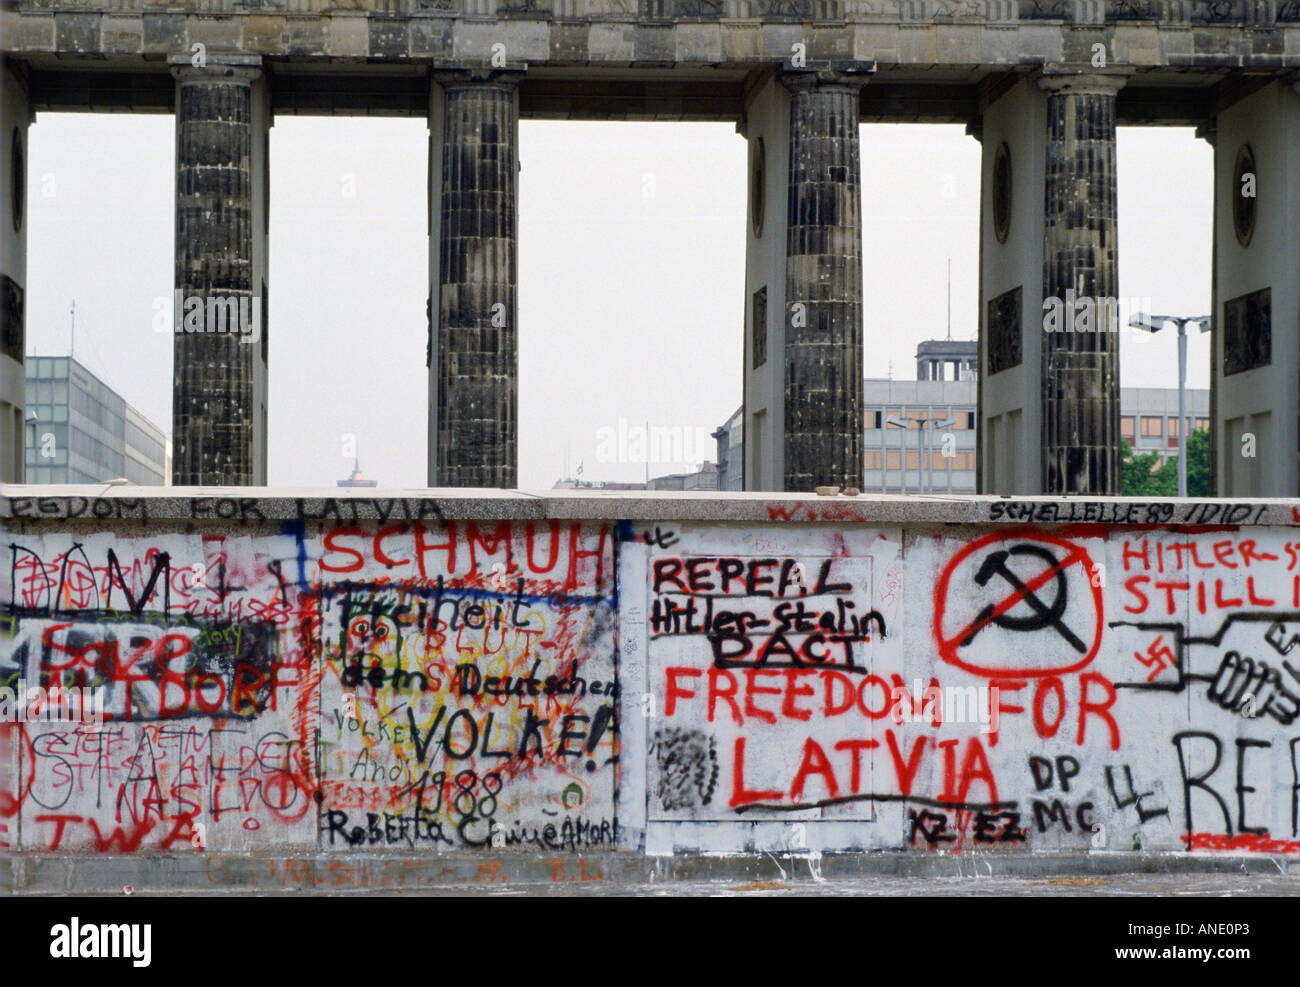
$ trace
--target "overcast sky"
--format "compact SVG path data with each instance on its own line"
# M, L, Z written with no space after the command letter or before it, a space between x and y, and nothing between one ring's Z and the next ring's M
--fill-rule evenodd
M645 462L609 461L601 430L642 424L679 429L690 462L650 463L651 476L689 468L715 452L690 440L722 423L741 403L746 150L732 124L523 121L521 127L519 282L519 481L522 488L546 488L582 463L584 480L643 480ZM428 136L422 120L280 116L272 131L270 299L270 485L331 486L352 468L342 451L354 435L364 472L385 487L422 487L426 476L425 300L429 284L424 190ZM70 303L76 299L76 356L170 435L172 338L153 329L154 300L173 292L174 123L170 115L42 114L30 131L27 352L66 355L70 341ZM913 379L916 343L946 334L946 264L952 256L952 337L974 339L977 315L979 144L958 126L870 125L862 127L866 376ZM1149 297L1156 312L1207 314L1210 301L1212 151L1185 128L1122 128L1119 133L1120 294ZM1121 350L1122 386L1177 386L1174 332L1155 336L1124 330ZM1189 386L1208 387L1208 336L1189 344Z

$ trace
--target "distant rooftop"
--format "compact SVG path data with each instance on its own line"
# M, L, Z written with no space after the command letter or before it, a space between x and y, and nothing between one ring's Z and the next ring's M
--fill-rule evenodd
M589 490L626 491L645 490L647 485L643 482L618 482L570 479L563 479L556 481L552 489L561 490Z
M936 339L923 341L917 345L916 358L931 357L958 358L975 358L978 354L978 340L964 340Z

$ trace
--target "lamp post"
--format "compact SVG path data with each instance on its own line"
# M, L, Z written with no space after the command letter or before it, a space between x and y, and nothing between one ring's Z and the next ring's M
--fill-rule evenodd
M26 414L25 419L25 424L32 427L32 438L30 444L25 446L23 453L23 471L22 478L24 483L30 482L26 474L26 463L27 459L26 448L30 448L35 449L37 444L36 432L38 425L39 417L37 412L33 409L29 409ZM26 444L26 432L24 429L24 441Z
M1174 323L1178 328L1178 366L1179 380L1178 391L1179 413L1178 478L1178 497L1187 497L1186 456L1186 411L1185 407L1187 339L1185 326L1196 323L1203 334L1211 330L1211 316L1186 317L1137 313L1130 321L1131 327L1154 333L1164 328L1167 323Z
M925 428L928 422L931 428L949 427L955 423L952 419L936 417L921 417L914 419L902 419L890 417L885 420L888 425L898 428L907 429L912 421L916 421L918 428L918 492L923 495L926 491L925 474L925 447L924 436ZM903 472L904 478L907 472L904 468Z
M941 428L951 428L955 423L955 419L943 418L930 419L930 427L932 431ZM929 465L925 468L929 471ZM948 477L951 479L951 472ZM949 463L949 468L952 466Z

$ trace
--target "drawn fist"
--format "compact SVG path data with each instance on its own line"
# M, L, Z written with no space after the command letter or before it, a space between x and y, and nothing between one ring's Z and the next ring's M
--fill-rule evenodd
M1288 663L1282 663L1287 674L1285 679L1277 669L1262 661L1241 655L1235 651L1229 651L1224 655L1216 675L1208 690L1208 697L1222 708L1253 718L1266 713L1285 725L1291 724L1300 712L1300 697L1288 688L1300 691L1300 681Z

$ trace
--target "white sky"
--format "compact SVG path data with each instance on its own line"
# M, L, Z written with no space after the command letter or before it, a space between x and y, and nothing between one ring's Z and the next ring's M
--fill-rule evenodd
M522 121L521 130L519 282L519 481L522 488L546 488L581 461L588 480L642 480L645 462L600 462L600 440L626 424L678 428L692 462L650 464L651 476L692 467L715 451L692 440L722 423L740 405L746 172L745 143L730 124ZM272 131L270 302L270 485L333 486L353 465L342 453L347 436L355 436L364 472L385 487L422 487L426 476L425 300L428 289L425 182L427 134L422 120L280 116ZM173 291L173 119L168 115L43 114L31 129L27 297L28 351L47 355L69 351L69 302L77 300L77 356L166 432L171 424L171 337L153 330L154 301ZM916 343L945 334L947 257L952 256L952 336L973 339L977 315L979 144L958 126L868 125L862 127L866 375L912 379ZM1174 314L1206 314L1210 298L1212 151L1184 128L1121 128L1119 135L1120 294L1150 298L1154 310ZM1123 331L1121 385L1174 387L1178 382L1175 337ZM1208 387L1208 336L1189 343L1189 387Z

